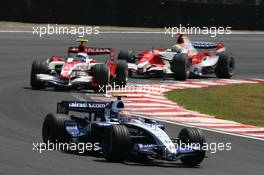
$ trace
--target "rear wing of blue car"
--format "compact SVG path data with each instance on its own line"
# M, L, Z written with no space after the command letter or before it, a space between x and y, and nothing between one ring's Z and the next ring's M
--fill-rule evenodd
M202 42L195 41L191 42L192 46L196 48L207 49L216 48L217 44L218 43L210 42Z
M111 102L103 102L85 101L62 101L57 103L57 113L69 114L69 111L82 112L92 113L103 112L105 111L105 108L109 107L110 103Z

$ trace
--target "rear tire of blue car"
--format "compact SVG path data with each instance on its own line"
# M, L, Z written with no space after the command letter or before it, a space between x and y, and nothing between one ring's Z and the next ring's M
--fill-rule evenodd
M122 125L112 125L107 128L106 128L102 137L102 151L104 156L107 161L115 162L119 162L124 160L128 155L131 145L131 141L130 134L126 126Z
M64 114L48 114L45 118L43 123L42 130L42 134L43 142L46 143L69 143L70 141L70 136L68 132L66 131L65 122L65 121L70 120L69 116L68 116Z
M171 69L173 73L173 75L176 81L177 80L183 81L190 77L190 62L187 54L183 53L181 54L175 54L171 63Z
M235 62L234 58L230 56L227 52L221 52L218 54L219 58L215 69L215 73L218 79L219 78L226 78L228 79L232 77L234 73L235 67Z
M46 88L45 87L45 82L43 82L37 79L37 74L48 74L49 72L49 70L47 66L46 62L42 61L42 62L36 60L34 61L33 61L31 69L31 77L30 82L32 89L37 90Z
M206 142L205 137L201 130L196 128L184 128L180 131L179 136L179 138L182 144L190 144L188 145L195 144L200 145L200 150L198 150L192 155L185 156L180 159L184 165L190 166L194 166L198 165L204 160L206 151L201 149ZM182 146L181 144L180 146Z

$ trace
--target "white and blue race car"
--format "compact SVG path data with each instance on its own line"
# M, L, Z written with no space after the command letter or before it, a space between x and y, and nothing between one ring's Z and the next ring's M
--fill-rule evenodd
M194 128L183 128L180 132L178 138L174 139L169 137L165 131L165 127L158 121L142 117L132 115L124 110L124 104L120 97L115 101L109 102L79 101L62 101L57 104L57 114L48 114L44 121L42 130L43 142L58 143L98 143L99 147L98 152L102 154L107 161L122 161L129 157L140 157L145 156L151 158L172 161L180 160L185 165L198 165L204 160L206 151L201 149L205 142L205 137L201 130ZM78 116L68 113L77 112L86 113L86 116Z

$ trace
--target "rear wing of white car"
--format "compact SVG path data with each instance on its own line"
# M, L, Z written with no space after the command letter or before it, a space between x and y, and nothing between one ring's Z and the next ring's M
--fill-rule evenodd
M100 48L90 47L86 47L87 53L89 55L99 55L106 54L110 54L115 51L114 50L113 48ZM78 53L78 47L74 46L68 48L68 53L70 53L74 54Z
M114 58L115 50L114 48L101 48L89 47L85 47L85 53L87 53L89 55L109 55L110 59L113 59ZM78 53L79 50L77 46L72 46L68 48L68 57L74 57L74 55Z

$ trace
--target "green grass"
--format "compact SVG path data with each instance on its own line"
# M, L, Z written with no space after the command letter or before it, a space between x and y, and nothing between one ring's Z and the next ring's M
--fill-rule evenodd
M242 84L238 85L220 86L215 86L206 88L194 89L186 89L170 91L165 93L165 96L171 100L188 109L201 112L202 113L216 116L218 118L231 120L246 124L258 126L264 126L264 84Z

